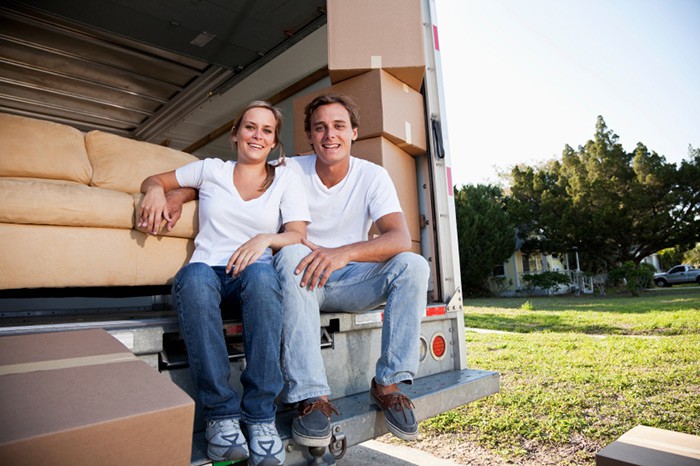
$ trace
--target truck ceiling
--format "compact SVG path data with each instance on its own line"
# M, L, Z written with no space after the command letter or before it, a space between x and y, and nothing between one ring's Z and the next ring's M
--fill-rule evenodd
M65 123L86 131L98 129L134 138L167 144L165 136L170 128L183 120L211 95L222 93L325 24L325 0L179 0L175 1L111 0L26 0L4 2L0 8L0 111ZM179 150L189 142L181 141Z

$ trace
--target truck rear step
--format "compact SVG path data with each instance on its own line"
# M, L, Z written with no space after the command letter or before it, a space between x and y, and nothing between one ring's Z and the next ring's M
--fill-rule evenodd
M499 373L481 370L467 369L436 374L416 379L411 386L401 385L402 392L409 396L416 406L416 417L421 421L495 393L499 391ZM361 393L331 400L341 414L333 417L333 436L346 439L344 447L348 448L387 433L383 418L376 406L370 402L369 390ZM308 464L313 458L306 448L295 443L291 435L291 423L295 410L291 407L279 410L277 418L277 423L280 434L287 447L287 465L299 465ZM194 437L191 465L201 465L210 463L206 456L206 443L203 432L197 432ZM333 456L327 450L323 458L327 465L335 462ZM333 445L333 450L342 451L344 445Z

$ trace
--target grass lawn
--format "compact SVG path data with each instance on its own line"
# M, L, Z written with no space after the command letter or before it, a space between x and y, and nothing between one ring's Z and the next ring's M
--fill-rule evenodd
M700 286L650 290L635 298L628 295L477 299L465 301L465 324L469 367L497 371L501 374L501 390L498 394L449 412L422 423L421 427L426 433L460 435L497 454L509 463L530 464L594 465L595 452L638 424L700 435Z

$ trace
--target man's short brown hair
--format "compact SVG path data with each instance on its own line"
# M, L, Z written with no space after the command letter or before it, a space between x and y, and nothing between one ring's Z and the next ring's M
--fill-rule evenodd
M354 130L359 127L359 108L350 97L342 94L331 93L327 94L323 94L313 99L305 108L305 112L304 129L306 133L311 133L311 126L310 119L313 112L318 108L322 106L337 103L343 105L349 113L351 126Z

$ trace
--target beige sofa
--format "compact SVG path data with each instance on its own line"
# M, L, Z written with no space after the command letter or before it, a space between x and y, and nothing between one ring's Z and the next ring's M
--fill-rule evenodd
M93 131L86 134L70 126L0 113L0 253L0 289L165 285L171 282L175 274L188 260L193 250L193 240L196 230L196 202L185 204L182 218L173 231L165 236L148 236L134 228L135 209L141 199L140 184L146 176L173 169L195 160L195 156L153 144L136 141L100 131Z

